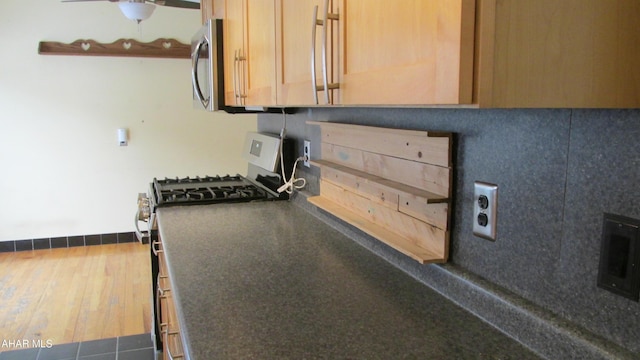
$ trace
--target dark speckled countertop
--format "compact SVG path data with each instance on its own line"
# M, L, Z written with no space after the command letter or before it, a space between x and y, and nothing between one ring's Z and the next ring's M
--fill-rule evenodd
M367 250L302 209L289 202L250 203L162 208L158 210L159 231L163 241L188 358L200 360L223 359L537 359L535 355L521 345Z

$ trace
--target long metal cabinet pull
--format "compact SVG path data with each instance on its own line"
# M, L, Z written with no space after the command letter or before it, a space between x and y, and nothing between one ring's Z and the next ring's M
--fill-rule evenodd
M240 93L241 105L246 105L247 91L248 84L247 75L247 69L248 63L246 55L244 55L241 48L239 52L240 55L239 60L241 63L241 70L242 78L240 84Z
M319 104L317 93L319 91L324 91L326 104L330 104L329 90L338 89L340 84L336 83L329 83L328 78L328 66L327 43L328 24L329 20L339 20L339 14L329 13L329 0L324 0L324 12L322 20L317 19L317 14L318 6L314 7L312 35L311 67L312 80L312 84L315 103ZM316 30L316 26L322 25L322 64L323 86L317 86L315 67Z
M315 51L316 47L316 28L319 23L317 16L318 6L315 6L313 13L312 34L311 45L311 67L312 89L316 106L319 102L317 92L316 67L315 55L316 55Z
M242 55L242 49L234 50L234 95L236 100L234 104L243 106L246 100L243 100L247 97L244 91L246 86L245 81L246 77L245 72L245 66L242 65L241 62L245 62L247 58Z
M234 99L235 105L239 105L238 102L239 98L238 83L237 75L238 76L237 70L238 60L238 50L234 50L234 58L233 75L234 95Z

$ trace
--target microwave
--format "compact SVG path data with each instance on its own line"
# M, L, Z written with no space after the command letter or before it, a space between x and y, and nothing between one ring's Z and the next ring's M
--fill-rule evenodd
M224 110L224 85L222 33L222 20L216 19L211 19L191 38L192 79L193 101L194 108L209 111L213 111Z

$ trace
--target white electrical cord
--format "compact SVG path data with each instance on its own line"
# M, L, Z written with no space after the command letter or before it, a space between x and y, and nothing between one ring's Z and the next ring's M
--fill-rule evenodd
M299 190L305 187L306 183L306 179L302 178L296 178L295 174L297 167L298 162L306 160L306 156L299 157L295 160L292 171L290 179L288 181L285 173L283 151L283 146L284 140L286 133L286 115L283 108L282 113L284 122L283 127L280 133L280 147L279 145L281 171L284 183L281 187L277 189L278 193L287 192L288 194L292 194L294 190Z

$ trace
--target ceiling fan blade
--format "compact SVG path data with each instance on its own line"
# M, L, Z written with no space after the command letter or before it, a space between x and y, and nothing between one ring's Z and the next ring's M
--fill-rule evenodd
M61 2L85 2L102 1L117 2L120 0L61 0Z
M186 0L154 0L156 1L146 0L157 5L158 5L181 8L194 9L200 9L200 5L199 2L197 2Z

